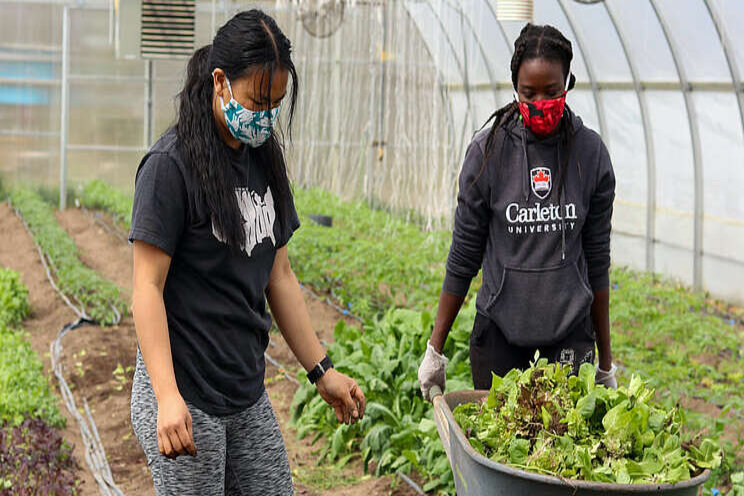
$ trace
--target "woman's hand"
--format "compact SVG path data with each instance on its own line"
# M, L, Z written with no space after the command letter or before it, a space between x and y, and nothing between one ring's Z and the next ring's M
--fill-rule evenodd
M361 389L353 379L331 368L318 380L317 385L318 392L325 401L334 408L338 421L346 424L350 424L362 418L364 414L366 403L365 397Z
M608 388L613 389L617 389L617 383L616 374L617 368L614 363L610 363L610 366L605 369L600 363L595 366L595 384L601 384Z
M157 432L159 452L169 458L174 459L179 455L187 455L196 456L197 452L194 442L192 426L192 417L185 402L180 394L175 393L158 400Z
M438 386L441 392L444 392L446 380L446 367L448 363L448 359L443 354L439 353L429 341L427 344L427 350L418 371L418 377L422 394L426 401L432 401L431 394L431 390L433 386Z

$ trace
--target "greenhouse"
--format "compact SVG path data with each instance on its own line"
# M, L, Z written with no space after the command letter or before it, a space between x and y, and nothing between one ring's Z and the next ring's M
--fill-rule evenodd
M297 106L291 128L284 103L278 120L301 227L289 243L289 254L316 329L338 368L357 380L367 397L369 412L358 426L340 426L306 384L306 370L275 328L266 349L266 387L284 436L296 491L305 494L454 494L455 481L432 409L420 394L416 373L435 319L458 203L458 181L470 143L496 110L516 99L510 63L524 24L553 25L572 43L574 84L565 102L606 144L616 181L612 218L610 283L613 350L621 385L640 373L664 409L682 408L696 432L715 436L723 451L711 475L702 494L744 495L744 347L744 194L744 28L744 2L737 0L59 0L0 0L0 199L9 206L0 212L0 303L0 345L24 350L0 355L0 440L37 443L16 427L37 417L73 446L82 471L73 478L85 494L153 494L152 478L129 417L138 343L132 314L132 208L136 172L147 152L174 124L188 61L196 49L211 43L219 29L237 13L257 7L273 17L290 42L299 83ZM482 275L476 278L446 343L448 391L472 389L468 348ZM21 494L19 472L0 465L0 494ZM106 420L102 412L120 411L119 417ZM30 369L24 380L7 375ZM334 227L318 226L319 215Z

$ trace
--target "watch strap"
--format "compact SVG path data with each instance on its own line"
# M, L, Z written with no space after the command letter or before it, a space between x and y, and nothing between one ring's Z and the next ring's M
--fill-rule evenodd
M308 372L307 377L311 384L315 384L325 373L328 370L334 367L332 361L327 354L312 370Z

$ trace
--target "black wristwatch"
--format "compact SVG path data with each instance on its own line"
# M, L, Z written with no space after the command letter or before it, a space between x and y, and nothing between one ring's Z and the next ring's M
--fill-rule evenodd
M307 377L311 384L315 384L325 373L328 370L334 367L334 366L330 358L326 355L309 373L308 371Z

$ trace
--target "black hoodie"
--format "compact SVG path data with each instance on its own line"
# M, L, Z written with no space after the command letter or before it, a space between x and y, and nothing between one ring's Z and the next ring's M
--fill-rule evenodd
M483 166L484 151L489 130L480 131L469 146L460 175L458 201L452 242L447 262L443 290L453 295L465 296L473 278L483 266L483 284L476 301L476 309L495 323L510 343L521 346L538 346L557 342L578 327L587 325L594 290L606 289L609 283L611 217L614 197L615 179L608 151L597 133L585 127L579 117L568 111L564 117L573 119L574 131L564 186L559 192L561 151L558 135L540 140L515 117L498 130L491 155Z

